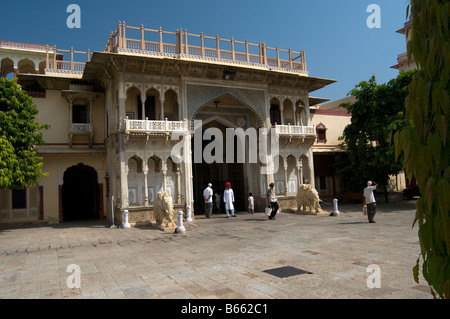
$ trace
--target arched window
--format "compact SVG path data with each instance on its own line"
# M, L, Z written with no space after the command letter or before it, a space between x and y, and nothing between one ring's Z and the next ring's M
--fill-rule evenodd
M326 127L323 123L320 123L316 126L317 142L322 142L326 143L327 142L326 133L327 128Z

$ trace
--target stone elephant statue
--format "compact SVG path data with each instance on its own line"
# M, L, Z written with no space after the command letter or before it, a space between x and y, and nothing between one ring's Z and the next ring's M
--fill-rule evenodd
M297 206L299 211L301 211L305 212L306 208L309 208L310 213L314 209L316 214L320 213L319 212L319 209L321 209L320 204L320 199L317 190L311 187L311 185L307 184L301 184L303 185L299 185L296 200L297 198Z
M173 206L173 199L167 191L163 191L157 193L154 204L154 211L156 223L159 226L164 227L176 227L176 224L173 219L173 215L174 211Z

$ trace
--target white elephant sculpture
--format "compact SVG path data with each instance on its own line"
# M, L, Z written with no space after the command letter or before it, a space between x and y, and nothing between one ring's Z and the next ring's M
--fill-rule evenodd
M173 206L173 199L167 191L161 191L163 192L158 192L154 203L154 211L156 223L157 225L165 228L168 227L176 227L176 224L173 219L173 215L174 211Z
M311 185L307 184L301 184L303 185L299 185L296 200L297 198L297 206L299 211L301 211L305 212L306 208L309 208L310 213L314 209L316 214L320 213L319 212L319 209L321 209L320 204L320 199L317 190L311 187Z

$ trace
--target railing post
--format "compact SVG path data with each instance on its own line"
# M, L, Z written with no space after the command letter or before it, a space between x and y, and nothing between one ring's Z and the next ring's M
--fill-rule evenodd
M87 62L90 62L90 51L88 48L87 53Z
M289 49L289 61L290 69L293 69L293 63L292 52L290 48Z
M277 45L276 48L276 53L277 63L277 67L280 67L280 62L279 53L279 49Z
M249 59L249 50L248 45L248 41L246 38L245 42L246 58L246 62L247 62L251 61Z
M262 48L262 44L263 43L259 42L259 56L260 64L263 64L263 59Z
M126 28L125 21L123 21L122 26L123 31L122 34L122 48L127 48L126 35Z
M184 38L185 46L185 51L184 53L188 55L189 53L188 37L188 33L186 28L185 30L184 35L185 40Z
M163 33L162 28L160 25L159 32L159 52L162 53L164 52L163 39Z
M46 49L46 68L49 68L49 63L50 65L49 60L49 47L47 44Z
M144 32L144 25L142 24L140 29L141 31L141 50L145 50Z
M218 34L216 36L216 48L217 54L216 52L217 58L220 58L220 49L219 42L220 42Z
M73 71L74 69L74 56L73 58L74 51L72 46L71 48L70 55L71 53L70 62L70 70Z
M234 39L235 38L231 37L231 45L232 59L234 62L235 58L234 43Z
M201 56L203 57L205 56L204 43L204 36L202 31L200 35L201 45Z
M120 21L119 20L118 27L118 34L117 32L118 40L118 44L119 48L122 48L123 43L122 42L123 38L122 40L122 25Z
M301 51L302 66L302 70L305 71L307 70L306 66L306 62L305 51Z
M56 46L54 46L54 50L53 61L53 69L57 69L58 68L57 65L57 55Z

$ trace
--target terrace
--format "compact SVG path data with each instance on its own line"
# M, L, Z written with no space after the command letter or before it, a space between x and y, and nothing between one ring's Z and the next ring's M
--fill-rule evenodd
M138 27L127 26L124 22L119 22L117 30L112 32L104 52L113 53L138 54L149 56L171 57L183 59L204 61L222 64L238 65L263 68L307 75L304 51L295 52L290 49L286 50L266 46L264 42L256 44L246 41L238 41L233 38L229 39L221 39L218 35L214 37L189 33L180 29L175 32L162 31L161 27L157 30L144 28L144 26Z
M263 42L256 44L246 41L238 41L233 38L229 39L207 36L202 33L198 35L189 33L180 29L175 32L163 31L161 28L157 30L140 27L127 26L119 21L118 29L111 33L105 49L106 53L133 54L155 57L168 57L221 64L241 66L307 75L304 51L296 51L270 47ZM86 63L91 60L92 54L90 50L82 51L58 49L54 46L42 45L25 45L21 43L2 41L2 46L30 50L36 50L46 54L45 73L54 75L63 74L64 76L71 75L75 77L81 77Z

